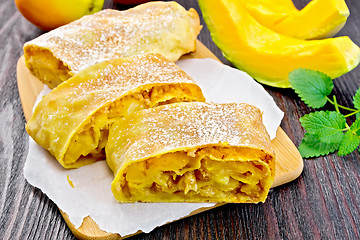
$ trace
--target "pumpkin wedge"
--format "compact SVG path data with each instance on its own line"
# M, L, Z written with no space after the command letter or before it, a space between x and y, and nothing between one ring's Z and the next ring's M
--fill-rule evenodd
M317 70L323 72L332 78L336 78L350 71L358 65L360 60L360 48L347 37L342 37L319 40L301 40L279 34L265 27L256 21L247 11L242 3L238 1L224 0L199 0L199 4L202 11L204 19L210 31L212 37L217 46L221 49L225 57L238 68L245 71L259 82L272 86L284 88L291 87L288 78L288 74L293 70L299 68L305 68Z
M265 0L241 0L249 13L261 24L270 28L279 22L294 15L298 13L299 11L293 4L292 0L271 0L273 1Z
M259 0L241 0L249 13L261 24L275 31L275 32L301 39L320 39L334 36L334 35L340 31L345 24L350 13L348 8L344 0L314 0L309 3L300 11L296 9L291 0L277 0L273 1Z

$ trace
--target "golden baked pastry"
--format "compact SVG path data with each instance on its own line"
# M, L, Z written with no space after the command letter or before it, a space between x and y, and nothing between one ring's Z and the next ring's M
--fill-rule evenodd
M105 148L106 154L106 161L116 176L112 184L112 190L116 199L121 202L221 202L252 203L265 201L274 178L274 166L275 156L270 144L269 136L262 122L262 114L258 108L247 104L216 104L194 102L190 103L177 103L139 111L123 119L115 121L110 127L108 142Z
M54 89L42 99L35 109L33 115L27 124L26 129L30 136L40 145L47 150L66 168L76 168L104 158L104 147L107 141L109 124L117 117L124 117L135 111L175 102L188 101L205 101L201 90L188 75L173 63L158 54L149 53L126 59L119 59L103 62L92 66L85 70L80 72Z
M195 40L201 29L199 17L194 8L187 11L181 6L174 2L150 2L125 11L106 9L92 15L85 16L78 20L42 35L24 45L24 50L26 65L32 73L52 89L78 72L92 65L102 61L126 57L147 52L159 53L172 61L176 61L181 55L195 50Z

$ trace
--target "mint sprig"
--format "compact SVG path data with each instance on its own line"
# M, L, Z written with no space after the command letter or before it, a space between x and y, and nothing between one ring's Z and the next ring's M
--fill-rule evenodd
M324 111L322 110L307 114L300 118L301 123L306 132L299 147L299 151L304 158L323 156L338 150L338 155L346 155L358 149L360 142L360 87L353 97L354 109L338 104L335 96L329 97L333 89L333 83L331 78L325 74L321 72L308 69L297 69L289 73L289 80L292 87L299 96L308 106L316 109L322 107L327 103L334 105L335 111ZM356 114L356 120L350 127L347 123L346 118ZM340 110L349 112L345 115L341 113Z

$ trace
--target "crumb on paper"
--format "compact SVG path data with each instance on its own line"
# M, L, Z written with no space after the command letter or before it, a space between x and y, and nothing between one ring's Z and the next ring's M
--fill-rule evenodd
M67 175L67 179L69 184L73 189L74 187L74 185L72 181L70 180L69 175Z

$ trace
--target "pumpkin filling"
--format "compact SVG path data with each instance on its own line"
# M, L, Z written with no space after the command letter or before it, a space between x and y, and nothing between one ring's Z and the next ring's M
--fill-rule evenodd
M60 60L54 57L52 53L48 50L44 49L36 49L28 46L25 52L26 65L29 69L37 78L42 80L48 87L52 89L61 83L73 76L73 74L68 67L63 64Z
M151 202L161 201L180 202L185 200L189 202L202 202L206 201L210 198L216 202L253 202L264 201L273 179L266 155L258 152L249 148L213 147L205 147L198 150L188 151L181 151L165 154L128 165L124 170L121 178L117 181L113 181L113 191L116 198L122 202L132 202L136 201Z
M109 125L113 122L115 118L121 117L125 117L132 113L140 110L177 102L184 102L197 101L197 94L193 93L195 90L184 85L179 84L169 85L155 86L149 89L127 95L116 101L100 109L90 117L74 135L64 156L64 162L67 164L84 161L85 162L104 159L105 157L104 149L107 142Z

